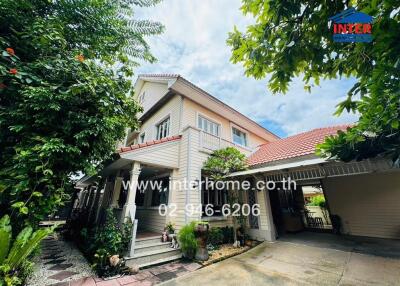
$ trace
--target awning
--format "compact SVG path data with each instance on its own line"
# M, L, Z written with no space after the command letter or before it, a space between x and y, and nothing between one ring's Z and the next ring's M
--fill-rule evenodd
M229 177L234 177L252 175L261 174L266 177L267 180L276 181L282 181L283 178L290 178L296 181L320 179L331 177L335 177L370 173L375 172L379 172L396 169L393 165L390 160L386 160L382 159L357 161L346 163L333 161L329 161L319 158L307 160L259 168L249 170L230 174Z

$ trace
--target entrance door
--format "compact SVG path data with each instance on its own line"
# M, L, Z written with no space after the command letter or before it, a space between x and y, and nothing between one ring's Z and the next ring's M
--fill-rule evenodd
M269 190L269 194L271 205L271 209L275 226L276 231L278 236L282 235L287 232L296 232L301 231L305 228L302 219L302 208L304 205L304 201L301 189L298 185L295 189L284 189L282 185L277 183L275 189Z

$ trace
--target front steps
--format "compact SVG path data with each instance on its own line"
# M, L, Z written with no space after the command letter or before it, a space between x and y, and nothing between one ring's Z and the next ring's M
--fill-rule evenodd
M171 248L171 242L161 242L160 236L155 236L151 237L136 239L135 244L135 249L133 257L126 257L126 266L138 265L140 269L149 266L163 263L178 259L182 257L181 250Z

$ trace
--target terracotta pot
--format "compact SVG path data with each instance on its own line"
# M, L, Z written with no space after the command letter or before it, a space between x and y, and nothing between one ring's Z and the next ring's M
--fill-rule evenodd
M252 247L253 243L253 241L251 240L246 240L245 243L246 246Z
M195 255L195 259L197 260L204 261L208 260L209 256L207 248L207 241L208 237L209 225L207 224L198 224L195 228L194 233L198 243L198 248Z

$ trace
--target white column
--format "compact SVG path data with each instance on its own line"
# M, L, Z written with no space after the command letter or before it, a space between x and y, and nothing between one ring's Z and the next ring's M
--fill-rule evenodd
M175 204L176 206L176 200L175 202L176 195L180 190L180 186L178 180L179 180L178 173L179 173L178 169L173 169L170 176L168 199L168 205ZM174 216L170 216L169 212L167 212L167 219L166 223L170 221L174 221ZM174 214L175 215L176 217L176 214Z
M135 217L136 207L135 203L136 193L138 185L138 179L141 171L140 164L140 163L135 161L132 165L132 168L130 172L130 180L128 193L126 202L123 208L122 215L122 220L120 221L125 221L127 217L131 217L132 223ZM134 216L130 216L130 211L133 215Z
M261 191L265 193L265 204L266 208L267 224L268 228L266 231L266 240L269 241L275 241L276 239L276 232L274 223L273 218L272 210L271 205L269 194L269 190L265 187L263 191ZM264 176L264 180L267 180L266 176L265 178Z
M119 201L120 194L123 178L124 177L116 177L114 185L113 196L112 195L111 207L116 208L119 206L118 203L118 199Z
M106 192L107 182L108 178L107 176L104 180L104 183L102 188L100 188L100 190L101 202L99 199L99 203L96 214L95 222L96 224L99 220L100 213L104 207L105 196L107 195ZM101 196L101 192L103 193Z

